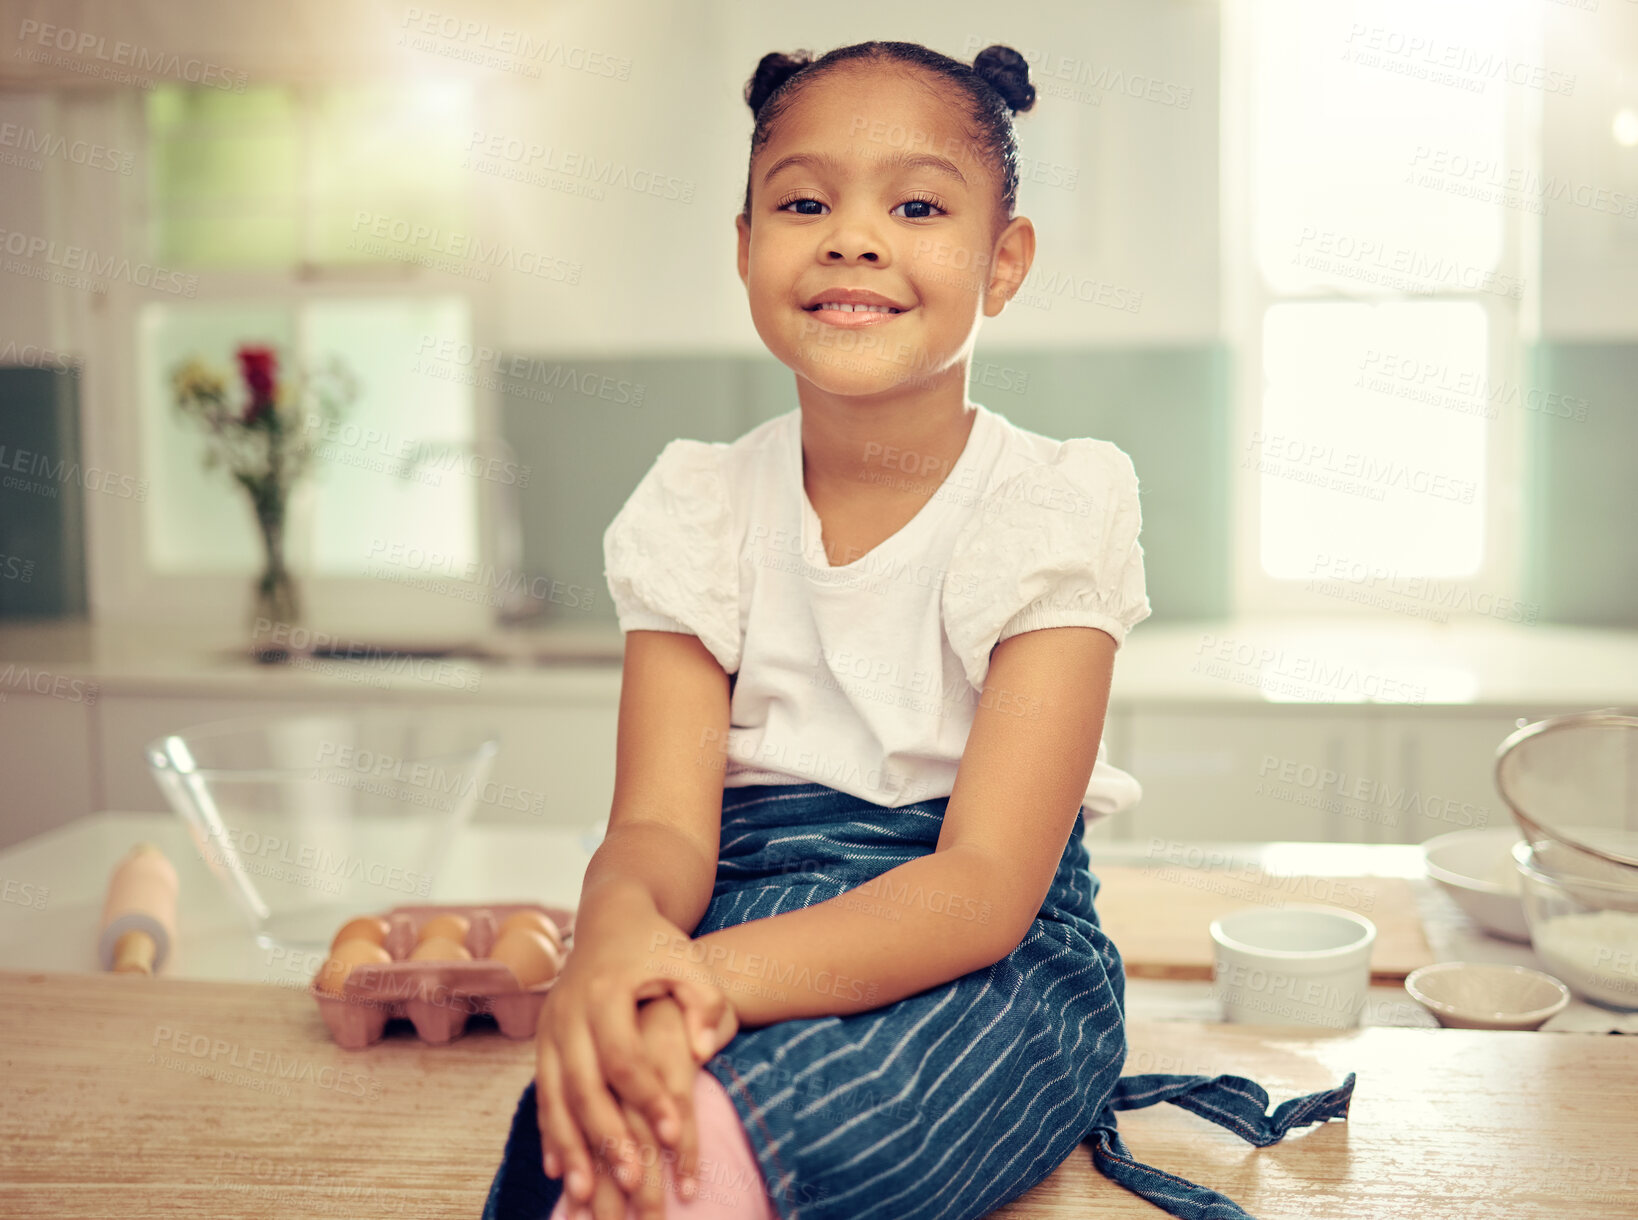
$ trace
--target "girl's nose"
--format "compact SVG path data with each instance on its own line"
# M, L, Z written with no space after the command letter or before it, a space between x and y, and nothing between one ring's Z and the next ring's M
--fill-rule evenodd
M880 233L875 231L867 219L854 213L844 217L836 217L837 222L829 235L822 239L821 249L825 252L822 261L833 264L861 261L872 263L888 262L888 247Z

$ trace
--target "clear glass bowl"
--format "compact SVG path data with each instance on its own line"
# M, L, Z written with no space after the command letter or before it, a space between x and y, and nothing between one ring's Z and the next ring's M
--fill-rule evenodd
M246 917L258 942L266 947L327 948L336 929L350 917L427 900L459 829L468 821L483 791L499 747L499 737L464 714L385 709L353 710L195 725L157 738L145 748L151 771L171 805L188 826L201 855Z
M1544 967L1584 999L1613 1009L1638 1010L1638 875L1623 866L1594 858L1553 838L1532 843L1522 841L1513 846L1513 856L1521 876L1524 908L1534 950ZM1630 852L1638 843L1638 834L1586 831L1586 841L1592 846Z

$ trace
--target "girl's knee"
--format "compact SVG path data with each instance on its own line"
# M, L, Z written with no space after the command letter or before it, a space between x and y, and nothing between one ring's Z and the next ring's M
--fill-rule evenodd
M692 1220L778 1220L769 1198L755 1153L731 1098L712 1074L702 1069L696 1076L693 1096L699 1153L697 1198L676 1209L675 1215ZM671 1205L681 1202L673 1196L668 1197L668 1216L672 1215Z
M699 1190L692 1200L679 1199L674 1188L673 1159L668 1151L657 1168L663 1177L667 1220L779 1220L767 1193L755 1154L734 1104L718 1081L703 1069L696 1074L693 1099L698 1157L696 1176ZM550 1220L570 1220L566 1193L551 1211ZM634 1214L628 1209L627 1220Z

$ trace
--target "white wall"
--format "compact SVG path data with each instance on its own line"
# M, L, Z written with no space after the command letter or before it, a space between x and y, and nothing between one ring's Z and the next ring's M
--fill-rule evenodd
M498 130L525 137L532 133L694 184L692 205L615 191L596 201L525 184L499 183L489 198L498 228L530 231L572 248L585 266L583 281L575 289L512 276L505 282L502 342L517 350L712 349L761 352L734 268L734 222L743 194L752 118L741 92L761 56L771 51L824 50L869 38L916 40L966 62L990 42L1007 42L1033 60L1037 106L1017 120L1022 153L1062 186L1028 181L1020 189L1020 210L1038 226L1037 276L1057 276L1054 287L1031 295L1032 278L1016 306L986 326L986 342L1039 347L1204 341L1218 329L1217 12L1213 4L1126 0L1094 6L1054 2L997 16L993 5L970 0L895 12L872 5L756 5L718 0L699 6L658 6L637 24L628 5L576 8L555 26L574 42L617 49L633 61L628 83L571 74L509 88ZM1134 313L1075 299L1093 295L1098 280L1140 305ZM1156 96L1188 105L1142 100L1118 90L1153 77ZM1052 74L1082 74L1089 83L1039 78L1049 61ZM1055 85L1096 100L1077 100L1051 92Z
M1544 3L1543 64L1576 77L1571 90L1543 93L1541 115L1544 205L1540 271L1542 295L1541 335L1546 339L1632 339L1638 335L1638 144L1620 145L1612 135L1616 117L1623 109L1638 125L1638 4L1630 0L1608 0L1592 9ZM1533 193L1525 190L1510 193L1510 199L1530 200Z

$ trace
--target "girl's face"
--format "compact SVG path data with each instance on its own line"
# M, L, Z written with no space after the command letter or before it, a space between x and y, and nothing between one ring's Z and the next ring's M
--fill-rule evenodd
M774 356L822 392L845 396L954 386L965 396L966 366L981 317L997 315L1027 274L1034 250L1034 228L1022 216L1001 225L999 175L968 136L951 94L922 72L846 67L808 85L783 115L751 166L750 223L738 216L738 266L758 333ZM850 290L870 294L871 302L897 312L840 311L820 307Z

